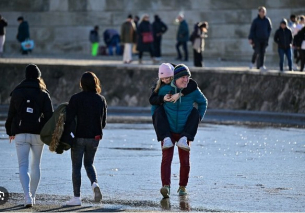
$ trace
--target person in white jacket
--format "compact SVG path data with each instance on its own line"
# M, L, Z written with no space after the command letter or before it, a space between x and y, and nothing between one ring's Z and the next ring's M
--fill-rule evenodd
M205 38L207 38L207 34L208 24L207 22L199 22L199 23L195 25L194 30L192 34L190 39L192 42L194 58L194 66L197 67L202 67L203 65L202 63L203 59L202 52L204 51L205 43Z

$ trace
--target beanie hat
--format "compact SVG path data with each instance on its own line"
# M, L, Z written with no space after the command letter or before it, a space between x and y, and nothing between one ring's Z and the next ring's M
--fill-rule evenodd
M280 24L284 24L287 25L287 21L284 17L284 19L282 19Z
M36 67L38 66L34 64L30 64L26 67L25 74L26 79L39 79L37 78L41 77L41 73L38 67Z
M175 67L174 72L174 80L180 79L178 78L185 76L189 76L190 78L191 74L188 67L186 65L182 64L179 64Z
M173 77L174 73L174 69L173 65L172 65L169 63L162 63L159 67L159 72L158 74L160 80L162 78Z

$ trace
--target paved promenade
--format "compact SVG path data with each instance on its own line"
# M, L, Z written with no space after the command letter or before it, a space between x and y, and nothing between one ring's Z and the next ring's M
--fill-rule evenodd
M4 58L0 58L0 63L21 64L26 64L31 63L38 64L71 65L86 66L90 65L103 66L129 66L133 67L142 66L149 66L158 67L160 63L167 62L174 63L176 64L183 63L190 67L193 67L193 59L191 58L187 62L175 60L175 56L164 56L158 64L153 64L148 54L143 56L143 64L141 65L138 64L138 56L133 56L133 62L127 65L122 62L122 56L101 56L93 57L89 55L49 55L40 55L35 53L25 56L14 53L5 55ZM247 61L241 61L238 59L229 61L218 58L204 58L204 67L201 69L210 68L217 68L223 70L229 70L236 71L249 70L250 59ZM266 67L270 70L278 70L278 62L267 58ZM257 71L255 68L253 71Z

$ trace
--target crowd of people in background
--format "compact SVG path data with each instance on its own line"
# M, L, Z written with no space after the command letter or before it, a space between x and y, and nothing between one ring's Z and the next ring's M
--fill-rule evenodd
M302 15L298 16L291 14L289 23L284 17L280 22L279 27L276 31L274 35L274 42L278 45L279 63L279 70L284 72L284 57L286 56L288 63L289 71L298 70L298 64L301 60L300 71L303 71L305 62L305 17ZM251 26L249 35L248 39L254 50L250 66L248 67L251 69L256 66L256 68L262 71L266 71L267 69L265 65L265 53L269 42L269 38L271 34L272 27L272 23L270 19L266 16L267 12L266 8L262 6L258 8L258 15L253 21ZM293 56L294 54L295 64L293 62Z
M111 28L103 30L103 39L106 46L100 45L99 26L95 26L89 33L89 40L92 44L91 49L92 56L103 55L123 55L123 63L128 64L133 63L133 56L137 55L139 64L143 63L142 59L145 52L149 53L152 63L155 64L162 60L162 37L167 32L168 28L158 15L154 15L154 20L152 23L148 14L144 14L141 19L137 16L128 15L127 19L122 23L120 31ZM274 35L274 42L278 45L279 63L279 67L280 71L284 71L285 55L287 59L289 71L298 70L303 71L305 64L305 16L292 14L289 21L285 19L279 20L279 26ZM193 27L193 31L190 33L188 24L183 14L179 14L176 19L178 26L176 37L176 43L175 47L177 52L176 60L185 61L189 61L188 44L190 40L193 51L193 63L195 67L203 67L203 53L205 45L205 40L208 36L208 22L197 22ZM268 10L262 6L258 8L258 15L252 22L248 39L254 51L249 68L253 70L254 66L262 71L266 71L265 58L266 48L268 47L272 29L272 23L270 18L266 16ZM25 55L30 52L34 44L29 43L30 35L29 24L21 15L17 20L19 24L16 38L20 44L21 53ZM6 28L8 24L6 20L0 15L0 57L3 57L3 49L5 41ZM181 45L183 51L181 53Z
M104 32L104 41L108 49L108 53L102 45L99 49L101 55L113 55L112 48L116 46L116 55L123 55L123 63L128 64L132 63L133 59L133 55L138 55L138 63L142 64L142 59L145 52L148 52L154 65L162 60L162 36L167 32L168 28L158 15L154 15L154 20L151 24L150 18L148 14L144 14L141 19L136 15L134 19L130 13L121 26L121 31L120 35L115 29L106 29ZM191 41L194 52L194 66L201 67L203 66L203 60L202 53L204 50L204 40L207 36L208 22L199 22L194 25L194 31L190 34L188 25L183 14L179 14L176 19L176 23L178 24L178 28L176 38L177 42L176 44L177 56L176 60L183 61L188 61L188 49L187 45L188 41ZM97 56L96 47L97 43L95 38L98 34L97 30L92 30L89 37L92 44L92 56ZM180 49L181 45L183 49L183 58Z

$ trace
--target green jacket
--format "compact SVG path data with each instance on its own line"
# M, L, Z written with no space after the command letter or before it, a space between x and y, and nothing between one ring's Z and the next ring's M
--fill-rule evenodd
M40 133L40 137L43 143L49 145L49 150L53 152L55 150L57 154L61 154L65 150L69 150L71 147L74 139L73 134L74 131L75 133L76 123L76 119L69 127L65 126L66 114L66 109L68 105L68 103L61 103L53 113L52 117L49 119L42 129Z
M177 41L180 42L187 42L189 39L189 31L187 22L184 20L180 22L179 27L177 33Z

